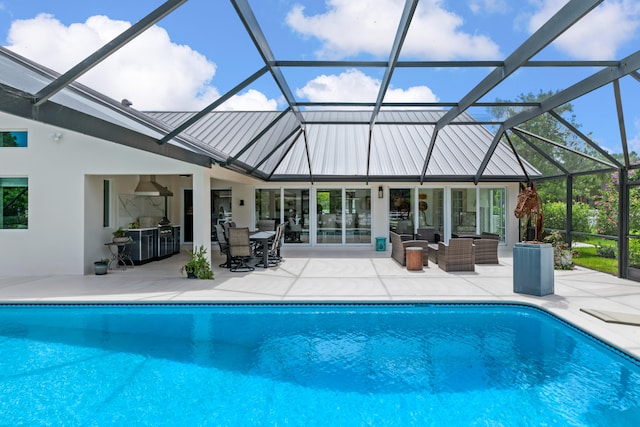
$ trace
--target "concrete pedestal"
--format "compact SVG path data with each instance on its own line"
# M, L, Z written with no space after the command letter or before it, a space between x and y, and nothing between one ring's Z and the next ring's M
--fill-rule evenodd
M514 245L513 256L513 270L514 292L538 296L542 296L554 293L554 266L553 247L549 244L518 243Z

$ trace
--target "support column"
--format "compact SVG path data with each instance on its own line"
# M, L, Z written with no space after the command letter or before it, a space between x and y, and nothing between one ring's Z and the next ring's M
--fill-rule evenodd
M207 257L211 262L211 190L209 174L204 169L193 174L192 182L193 186L193 243L194 249L203 245L207 251Z
M572 175L567 175L566 182L566 223L565 227L566 233L565 240L571 249L572 245L572 224L573 192L573 179Z
M629 254L629 247L627 235L629 234L629 189L627 175L627 169L624 167L619 169L619 185L618 189L619 193L618 212L618 277L624 278L628 278Z

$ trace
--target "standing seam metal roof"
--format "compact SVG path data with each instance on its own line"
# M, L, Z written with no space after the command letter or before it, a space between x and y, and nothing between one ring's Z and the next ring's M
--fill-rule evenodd
M348 178L366 177L369 141L369 111L303 111L311 165L310 176L306 152L304 136L301 132L294 140L288 142L287 137L299 127L293 113L288 113L262 135L260 135L282 112L243 112L227 111L209 113L196 124L187 129L186 133L216 150L227 154L230 162L237 155L239 164L246 168L259 167L261 178L297 180L317 179L330 176ZM447 112L438 110L381 111L371 136L371 143L369 177L380 179L412 179L420 177L436 121ZM480 124L469 124L475 121L468 113L463 113L452 122L465 122L458 125L453 124L440 130L426 174L426 179L455 179L466 180L476 173L495 136ZM496 181L524 179L524 175L509 147L499 143L482 177ZM147 112L149 116L172 126L177 126L196 113L172 112ZM528 174L535 176L539 172L530 165L526 164ZM272 153L279 144L283 145Z

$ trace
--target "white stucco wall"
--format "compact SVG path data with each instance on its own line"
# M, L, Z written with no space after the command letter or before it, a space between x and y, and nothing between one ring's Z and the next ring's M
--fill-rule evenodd
M106 258L104 243L110 240L114 227L106 229L102 227L102 181L107 178L113 180L111 204L117 219L117 194L132 194L140 174L169 175L189 174L208 169L145 152L48 125L0 113L0 129L7 131L28 130L28 148L2 148L0 158L0 177L27 177L29 181L29 227L23 230L0 230L0 275L87 274L92 272L94 260ZM171 207L173 213L179 211L179 203L174 202ZM56 142L52 135L59 131L63 136ZM158 179L161 184L171 186L172 182L165 183Z

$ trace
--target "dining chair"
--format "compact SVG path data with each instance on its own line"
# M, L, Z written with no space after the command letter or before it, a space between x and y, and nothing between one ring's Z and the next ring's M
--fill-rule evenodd
M225 235L223 226L218 224L214 225L221 254L223 254L227 257L225 263L220 264L219 267L224 268L231 268L231 258L229 252L229 246L228 241Z
M229 254L231 261L230 271L235 272L242 272L253 271L254 267L249 266L248 262L252 255L252 251L248 227L230 227L228 231L229 233Z
M269 246L267 255L268 263L267 267L275 267L280 263L281 259L279 252L281 241L282 240L285 223L281 223L276 228L276 232ZM263 254L261 251L258 255L260 261L255 265L258 267L264 267Z

